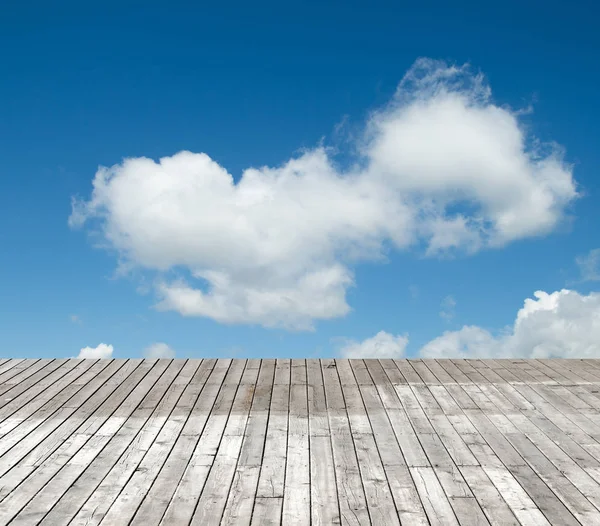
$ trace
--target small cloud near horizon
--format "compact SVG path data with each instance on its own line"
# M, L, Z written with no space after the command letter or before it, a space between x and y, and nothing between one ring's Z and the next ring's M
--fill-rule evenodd
M574 290L563 289L551 293L536 291L533 298L525 299L523 306L517 313L513 325L500 330L494 335L487 329L474 325L465 325L459 330L447 331L425 344L417 353L420 358L480 359L517 358L539 359L560 358L600 358L600 292L583 295ZM342 349L341 355L349 358L394 357L398 358L404 355L409 335L396 336L381 330L377 335L360 342L352 341Z
M143 354L144 358L151 359L170 359L175 358L175 352L170 346L163 342L157 342L152 344L145 348Z
M400 358L404 356L406 347L408 343L408 335L393 335L384 331L380 331L376 335L361 342L351 340L347 340L344 346L339 350L340 357L353 359L356 358Z
M108 359L112 358L113 353L114 349L112 345L101 343L96 347L86 347L82 348L76 358L81 359Z

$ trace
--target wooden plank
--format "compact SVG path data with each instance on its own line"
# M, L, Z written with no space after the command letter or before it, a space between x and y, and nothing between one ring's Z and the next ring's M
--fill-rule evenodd
M353 435L358 461L369 513L372 524L400 525L399 518L383 464L379 455L373 435L368 434Z
M504 467L483 466L484 470L496 488L519 521L524 526L530 526L545 525L550 526L550 523L515 477ZM533 489L530 484L530 491Z
M42 359L36 362L0 385L0 397L5 400L9 401L25 391L34 383L42 379L64 363L64 360Z
M439 364L437 360L431 359L422 360L423 364L427 367L436 378L438 382L431 382L434 383L443 383L441 384L450 383L456 383L456 380Z
M133 426L133 435L143 425L153 408L146 407L149 401L156 397L160 398L168 386L184 364L183 360L169 368L169 364L166 360L157 365L135 388L111 416L83 446L58 472L46 486L29 503L23 511L23 520L39 520L43 516L45 524L66 524L79 508L73 505L73 500L78 500L82 504L89 493L73 498L77 488L93 489L93 482L100 482L103 467L119 450L118 446L121 439L128 434L129 428ZM49 515L44 515L48 510L52 510ZM90 482L89 475L95 477ZM173 374L168 370L173 368ZM78 485L74 486L76 480Z
M575 425L573 421L567 418L534 389L530 386L526 385L518 385L514 387L538 409L528 416L532 422L541 429L543 430L546 435L554 441L560 444L561 448L573 457L578 459L584 467L589 467L600 468L600 462L585 451L581 444L587 444L595 441L590 436L585 434L581 428Z
M220 525L234 525L238 526L249 525L254 522L261 514L267 511L262 509L253 516L253 510L258 500L264 501L266 505L270 501L276 500L276 498L269 498L257 497L257 482L260 476L261 466L238 466L235 470L234 476L225 507L223 516ZM280 508L277 511L280 518L281 512ZM227 491L224 487L223 491Z
M490 383L496 384L500 383L505 383L506 381L497 371L496 369L491 367L486 360L473 360L471 363L476 370Z
M531 361L531 366L541 371L549 377L553 381L559 384L571 384L572 382L567 374L567 370L559 366L560 367L554 367L549 365L548 361L537 359ZM556 359L551 362L556 364Z
M585 383L589 382L594 383L600 382L600 371L581 360L571 359L564 359L562 360L555 360L562 369L567 370L580 379L579 382Z
M288 420L290 391L290 368L285 366L281 369L278 361L275 374L276 381L280 383L274 384L265 444L265 451L262 462L258 484L257 497L263 498L283 498L284 492L285 471L287 448ZM284 382L287 375L287 383Z
M414 481L428 518L432 526L449 526L453 525L460 526L453 509L436 476L432 467L415 467L410 469Z
M152 410L152 414L132 441L127 444L124 438L126 450L117 459L113 457L113 465L102 481L95 489L69 524L88 525L99 524L121 491L138 468L144 456L148 452L179 400L196 365L196 361L190 361L186 371L180 372L171 383L163 397L159 399L159 393L158 389L142 402L143 408ZM204 384L206 378L214 366L214 360L203 360L194 377L200 385ZM77 507L81 505L76 501L87 496L83 495L74 499ZM125 425L129 424L135 428L135 424L129 420ZM167 376L163 383L169 382ZM115 456L119 455L116 450ZM94 476L91 472L89 476Z
M129 418L125 422L95 459L87 465L76 481L66 492L40 524L70 524L85 521L89 524L98 524L141 460L150 447L181 395L189 379L198 365L197 361L185 361L177 360L171 363ZM90 508L94 510L91 515Z
M463 476L469 485L489 522L493 526L518 526L520 523L508 505L481 466L463 466L460 468Z
M234 407L232 413L245 414L247 425L236 433L244 437L240 456L221 522L222 525L234 525L250 524L253 506L257 494L260 476L268 477L267 471L263 473L265 458L273 459L272 453L284 457L278 471L272 471L270 480L273 497L277 493L282 497L285 472L285 450L287 430L287 402L289 395L290 368L289 361L263 360L255 393L253 398L246 396L246 402L239 408ZM281 417L285 409L286 427L281 429ZM274 447L272 452L266 448L270 428L270 442ZM275 430L280 433L272 437ZM276 464L269 461L269 466ZM263 478L263 485L267 480ZM277 385L273 384L276 379Z
M73 434L69 433L69 439L54 448L50 457L41 462L37 458L35 463L26 460L18 465L25 470L15 469L11 470L8 477L1 478L3 483L9 478L11 487L18 479L18 488L7 495L3 502L4 506L0 512L0 522L9 518L16 524L28 524L35 523L42 519L47 509L48 504L54 505L56 496L53 491L44 492L40 490L59 470L74 457L76 462L87 463L89 455L95 456L97 452L95 446L84 448L85 444L101 429L105 426L118 428L135 408L145 393L155 382L156 376L162 373L163 367L153 368L157 361L150 361L137 367L129 377L130 382L110 386L109 397L100 398L95 411L81 425L77 426L77 421L71 422ZM23 471L28 474L33 470L33 475L24 481ZM83 453L76 457L83 447ZM27 456L34 454L35 450ZM149 382L143 382L148 378Z
M579 522L556 495L528 464L527 466L512 466L509 468L511 473L515 478L520 486L524 489L531 498L537 507L552 524L577 525Z
M497 360L487 360L494 372L504 380L504 382L509 383L520 382L521 380L516 376L508 369L503 365L508 361L505 359L499 359Z
M401 384L406 384L407 380L406 379L395 364L393 359L380 359L379 362L389 379L392 385Z
M402 451L396 438L386 410L386 406L397 410L402 408L398 397L395 395L394 388L386 377L374 385L360 385L359 387L368 416L371 425L372 431L382 462L385 466L400 465L406 465ZM368 365L370 371L371 365L379 365L376 361ZM379 395L387 391L391 391L390 394ZM387 379L387 386L384 383Z
M297 375L301 378L300 383L294 383L294 376L292 376L292 384L290 390L290 401L286 463L286 470L282 518L282 524L292 524L300 526L310 526L311 515L310 466L310 457L307 384L302 382L302 375Z
M348 361L350 366L351 366L355 380L353 381L360 385L371 385L374 383L372 378L368 370L364 360L358 359L353 359Z
M414 467L429 467L430 463L424 450L406 412L402 409L399 410L389 409L386 411L392 427L394 435L399 444L402 455L407 466Z
M255 459L262 458L262 447L264 447L264 435L267 423L275 365L274 360L262 360L256 388L253 397L249 399L247 392L238 391L233 407L238 412L242 412L248 415L245 431L234 434L231 429L226 428L214 462L199 500L191 524L218 524L222 517L226 525L236 523L234 514L223 515L229 502L229 513L239 511L240 497L245 497L250 492L255 496L261 462ZM243 476L238 476L237 487L232 487L236 474L243 470ZM267 414L267 419L263 419L263 414ZM246 485L240 489L239 483ZM241 495L235 493L241 489ZM223 441L225 441L225 448L223 451Z
M252 515L252 526L273 526L281 524L281 518L283 499L281 498L264 498L258 497L254 504L254 509Z
M162 524L188 524L192 518L199 501L202 489L205 485L223 441L228 417L233 404L236 391L234 384L225 384L226 375L231 364L219 359L210 374L202 391L181 433L182 436L188 436L196 438L197 442L191 458L175 491L162 520ZM234 446L237 442L229 440L222 452L228 455L232 452L226 448ZM255 365L249 360L245 364L244 375L249 365ZM236 437L241 439L238 435L229 435L230 438Z
M424 383L420 376L410 364L410 360L404 359L394 359L394 363L402 375L406 380L407 383Z
M10 369L15 367L20 363L26 360L22 359L5 359L0 366L0 384L4 381L2 380L4 373Z
M369 417L366 410L361 393L357 384L355 383L343 383L342 388L343 394L351 429L353 433L372 433L372 429Z
M522 434L509 434L507 436L511 442L524 457L536 473L546 484L571 513L575 517L583 524L600 525L600 513L578 489L541 453L529 439ZM552 521L556 517L553 512ZM600 495L597 489L595 494Z
M3 410L7 404L12 405L18 403L20 407L33 399L51 385L65 375L72 369L78 365L76 361L65 359L61 359L52 361L41 370L36 373L31 375L0 396L0 410Z
M417 359L412 359L409 363L417 373L423 382L427 384L439 384L440 380L436 376L429 368L423 360Z
M516 434L510 433L506 435L540 477L555 493L560 498L564 491L567 497L561 498L576 517L591 524L598 520L597 512L582 496L590 500L596 507L600 507L600 485L573 459L558 446L564 444L563 440L554 442L539 428L524 415L519 413L505 415L523 434Z
M463 373L450 359L437 359L436 362L441 368L445 370L452 379L457 383L472 383L468 376Z
M306 368L306 359L292 359L291 376L291 384L296 385L306 385L307 381Z
M84 360L78 361L72 360L71 362L74 366L66 374L51 385L33 397L18 397L7 403L0 410L0 437L6 434L30 417L39 409L44 406L54 397L60 394L64 397L64 393L68 391L74 385L78 378L82 377L89 369L97 365L97 361L93 360ZM99 371L108 365L105 361L95 370ZM34 393L35 388L28 390L29 395ZM39 424L42 420L38 418Z
M4 393L28 376L36 372L41 367L45 366L48 362L48 360L23 360L19 361L9 368L0 374L0 393Z
M205 386L205 382L211 369L209 363L206 369L197 362L188 362L188 366L174 381L180 380L184 389L158 434L129 480L107 513L106 520L110 523L111 517L121 520L130 520L129 524L153 524L158 525L190 460L198 439L189 433L183 434L191 414Z
M402 406L394 388L394 386L379 361L375 360L365 360L365 363L370 374L374 380L374 384L381 401L378 405L390 409L400 409Z
M321 365L319 360L309 358L307 362L308 388L308 415L310 446L311 500L311 524L318 525L336 524L340 522L339 509L331 440Z
M449 501L461 526L489 526L490 524L479 503L474 497L449 497Z
M190 526L198 526L208 524L219 524L221 520L229 491L232 483L242 444L243 436L229 435L223 437L210 471L194 512ZM165 519L165 524L169 524Z
M147 526L188 524L338 524L351 526L369 524L600 525L600 360L428 360L288 360L0 360L0 508L0 524L143 524Z
M52 454L72 432L106 402L106 397L119 388L122 382L139 368L141 361L136 362L132 361L120 362L115 361L102 371L85 386L67 400L63 402L59 410L53 413L51 419L45 419L41 425L37 426L30 433L27 425L19 426L0 440L0 454L4 453L0 458L0 477L4 477L7 472L12 469L11 478L16 478L16 472L13 468L23 460L21 471L28 473ZM0 488L0 499L6 495L5 490ZM144 367L143 374L148 371ZM51 407L50 412L55 408ZM5 453L10 450L10 454Z
M469 391L472 397L476 398L480 411L468 411L469 417L499 458L512 474L526 490L537 505L549 519L553 517L560 518L561 524L574 524L575 518L553 492L549 489L536 472L532 471L528 464L529 458L524 458L516 447L516 440L527 440L525 436L505 417L501 413L481 391L476 392L477 386L465 386Z
M311 524L324 526L334 524L338 524L341 522L338 498L331 440L329 436L317 435L310 434L310 455L311 461L310 465L311 479Z
M341 524L345 526L366 525L371 524L364 490L355 449L341 384L335 360L321 360L331 436L333 456Z
M276 385L290 385L291 369L291 359L277 359L275 366L275 376L273 384Z
M307 364L308 392L309 426L311 436L324 436L328 437L330 434L322 373L319 360L313 359L308 359Z
M389 378L382 366L380 361L376 359L366 359L361 362L354 362L353 368L355 373L355 377L359 378L362 363L366 367L370 380L363 382L358 382L359 386L363 384L368 385L374 384L377 385L385 385L390 384Z
M488 381L477 369L473 367L470 360L460 359L462 360L457 360L453 359L452 362L462 373L468 377L471 382L476 383L487 383Z
M408 524L416 526L428 526L429 522L408 466L397 465L385 467L386 476L401 524Z
M517 379L517 382L522 383L532 383L536 381L535 377L530 374L527 369L525 360L504 359L502 360L495 360L498 362Z
M238 464L241 466L260 466L262 462L270 409L272 395L275 370L275 360L271 359L262 361L261 367L246 427Z

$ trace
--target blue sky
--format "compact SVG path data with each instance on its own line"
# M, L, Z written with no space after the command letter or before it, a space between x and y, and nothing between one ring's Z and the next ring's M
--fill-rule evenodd
M599 233L598 69L595 65L600 48L594 13L552 1L497 4L428 2L414 5L385 2L307 2L292 8L269 2L200 7L180 2L110 2L94 7L65 2L4 6L0 18L3 80L0 84L0 177L0 302L3 357L74 357L84 347L111 346L113 357L135 357L154 352L179 356L294 357L303 356L600 356ZM100 167L112 167L95 199L91 188Z

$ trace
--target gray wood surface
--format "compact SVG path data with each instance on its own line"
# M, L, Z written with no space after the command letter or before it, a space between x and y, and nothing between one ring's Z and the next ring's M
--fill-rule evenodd
M600 360L462 360L230 359L178 360L29 360L0 358L0 524L188 526L192 525L420 525L600 525Z

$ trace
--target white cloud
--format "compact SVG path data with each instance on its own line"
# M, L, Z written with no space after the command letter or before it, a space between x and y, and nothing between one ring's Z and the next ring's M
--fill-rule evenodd
M77 358L82 359L108 359L112 358L113 350L113 346L108 344L100 343L96 348L89 347L85 347L81 349L77 357Z
M455 313L456 302L453 297L449 295L449 296L445 297L441 304L442 309L439 313L441 317L447 321L450 321L454 317Z
M600 249L593 249L586 255L577 257L576 262L580 271L582 281L600 281Z
M445 357L460 358L506 358L510 357L533 358L600 358L600 293L591 293L586 296L572 290L563 289L549 294L542 291L535 292L534 299L526 299L523 306L518 312L513 326L504 330L502 334L495 336L485 329L475 326L466 326L458 331L449 331L425 345L420 352L420 356L435 358Z
M384 331L380 331L376 335L361 342L350 341L345 344L340 351L340 355L345 358L402 358L408 343L408 337L405 335L393 335Z
M175 351L169 346L166 343L158 342L152 344L145 349L143 354L145 358L152 359L171 358L175 358Z
M93 194L88 201L75 200L69 222L74 228L94 219L106 246L117 251L122 270L141 268L156 272L157 307L186 315L208 317L223 323L243 323L311 330L314 321L341 317L350 311L345 292L354 284L352 266L358 262L382 258L387 247L404 249L424 242L428 255L458 249L470 252L549 232L560 222L566 207L577 195L571 167L563 162L559 147L527 147L534 141L523 132L519 112L495 105L482 75L473 75L466 66L457 67L422 59L405 75L392 102L370 117L363 138L357 142L359 158L353 168L341 173L325 148L312 149L276 168L249 168L235 184L232 176L206 154L183 152L155 161L145 158L130 158L110 168L99 168L93 182ZM173 280L167 270L187 270L190 276Z

